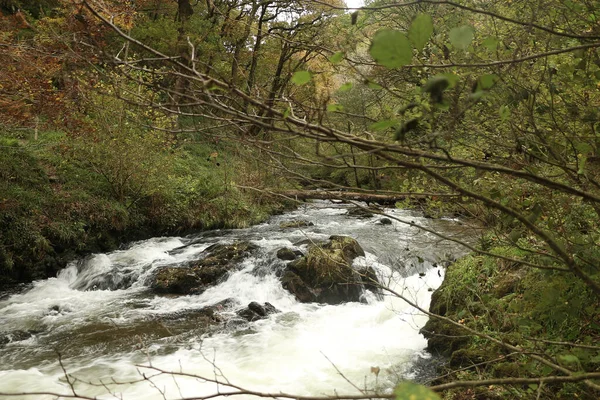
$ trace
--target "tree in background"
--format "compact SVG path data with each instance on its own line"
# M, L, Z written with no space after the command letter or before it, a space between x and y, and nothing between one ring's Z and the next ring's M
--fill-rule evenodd
M110 42L103 43L92 36L80 41L104 59L113 61L130 82L148 88L141 93L129 91L126 101L177 116L177 124L171 130L181 140L200 133L220 142L230 141L250 145L243 155L264 166L264 172L283 171L295 187L326 187L405 197L427 194L429 212L453 212L479 220L489 228L476 245L464 243L474 253L451 267L443 287L434 295L432 322L425 333L434 341L440 335L447 344L436 348L450 356L449 382L433 386L438 391L467 387L462 396L564 398L597 396L600 359L598 313L600 294L599 241L598 114L600 76L598 2L564 0L496 2L424 0L399 4L376 1L354 14L345 14L338 3L310 1L302 2L141 2L130 20L125 18L118 3L82 1L77 18L111 27ZM279 182L257 181L260 190L277 191Z

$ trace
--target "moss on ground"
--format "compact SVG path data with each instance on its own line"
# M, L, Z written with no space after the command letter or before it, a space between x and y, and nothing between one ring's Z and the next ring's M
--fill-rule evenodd
M280 212L285 205L266 196L240 190L235 185L235 179L245 179L244 174L231 175L231 169L241 169L242 159L230 155L228 167L217 165L207 157L211 149L201 144L154 150L153 160L160 159L160 168L149 168L147 173L135 166L126 167L138 175L117 188L114 180L126 174L114 167L104 168L77 153L78 140L58 132L42 132L38 141L12 137L5 132L0 132L0 286L53 276L72 258L93 252L104 252L114 249L123 242L167 234L183 234L195 230L245 227L263 220L273 213ZM221 149L221 157L225 158L231 149ZM139 162L151 162L143 157Z
M443 284L433 295L430 310L511 345L520 347L526 352L542 354L561 365L576 371L600 371L600 349L561 345L557 342L570 342L591 347L600 343L600 303L585 284L570 274L558 271L536 269L516 263L487 256L469 255L449 266ZM428 339L430 352L448 357L448 362L442 372L447 375L438 381L468 380L541 376L556 374L552 369L521 354L515 354L502 346L473 335L453 325L431 318L422 331ZM552 399L595 399L596 394L583 384L548 384L543 387L507 385L467 389L455 389L445 392L445 399L527 399L531 398ZM490 251L504 257L532 259L516 248L496 247Z

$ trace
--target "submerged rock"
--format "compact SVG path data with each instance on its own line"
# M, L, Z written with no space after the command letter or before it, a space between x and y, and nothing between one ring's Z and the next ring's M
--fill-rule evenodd
M184 295L191 294L199 294L203 292L208 288L217 284L225 277L227 273L236 268L242 260L258 247L248 242L238 242L230 245L220 244L216 244L209 247L204 251L205 257L186 266L170 267L165 267L160 269L153 278L150 286L152 290L158 293L180 294Z
M240 310L236 312L237 315L247 321L250 322L265 318L269 315L281 312L270 303L266 302L262 305L259 303L254 301L249 303L247 307Z
M28 339L39 331L32 331L16 330L9 332L0 332L0 348L7 344L15 342L23 341Z
M355 239L345 236L331 236L329 242L322 245L310 247L305 257L289 263L281 279L283 287L295 295L299 302L317 302L335 304L352 301L360 301L365 289L364 283L360 273L352 267L352 262L356 257L365 255L364 251Z

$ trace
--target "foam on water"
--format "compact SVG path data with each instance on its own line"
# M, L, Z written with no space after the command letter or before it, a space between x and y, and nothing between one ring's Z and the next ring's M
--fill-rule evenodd
M401 224L390 226L375 225L379 216L364 220L345 218L343 208L318 205L299 210L248 230L232 231L223 240L230 242L237 237L251 240L260 248L223 282L197 296L155 296L145 290L146 279L158 266L183 264L198 257L203 250L221 239L158 238L136 243L125 250L94 256L79 264L73 263L56 278L36 282L31 290L0 302L0 330L37 330L41 332L0 350L0 392L69 392L62 370L55 358L46 355L44 346L60 345L73 329L86 329L100 323L127 324L134 320L198 309L226 299L234 299L237 306L242 307L252 301L272 303L281 312L250 324L242 330L224 330L207 336L181 335L114 350L104 348L92 358L83 353L64 360L65 369L82 381L93 381L96 385L78 384L79 390L89 396L113 398L110 391L126 399L175 399L187 396L201 396L231 390L217 385L210 380L229 381L250 390L314 395L340 393L358 393L356 386L389 391L398 380L411 374L410 366L416 357L424 357L425 340L417 331L426 321L426 316L399 298L388 293L379 301L374 294L367 297L367 303L348 303L337 306L299 303L283 288L275 272L283 263L274 256L280 247L299 249L292 244L306 237L319 241L333 234L351 234L368 250L366 256L355 259L355 266L372 266L380 278L395 292L424 309L428 309L431 293L442 281L443 271L433 266L435 255L428 253L438 239L422 235L422 243L414 241L413 229ZM79 290L75 288L111 274L121 273L136 276L133 284L119 290ZM390 254L402 257L402 250L416 243L426 250L411 260L421 273L410 275L381 260ZM139 367L151 363L155 367L169 371L183 371L205 377L209 380L160 375L148 380L140 380L142 371L148 377L157 372ZM291 219L304 219L314 222L314 226L283 232L278 223ZM12 368L21 357L42 358L42 363L34 368ZM409 212L391 210L394 214L417 218ZM115 381L140 381L127 385L115 385ZM371 367L381 368L378 376L371 372Z

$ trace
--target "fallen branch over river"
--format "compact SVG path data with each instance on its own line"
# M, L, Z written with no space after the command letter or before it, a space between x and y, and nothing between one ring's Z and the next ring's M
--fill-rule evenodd
M384 194L369 193L326 190L288 190L277 193L281 195L298 200L318 199L323 200L356 201L361 201L369 203L388 204L393 204L400 201L408 200L417 203L421 203L430 200L438 200L442 198L458 198L460 195L440 193L406 193Z

